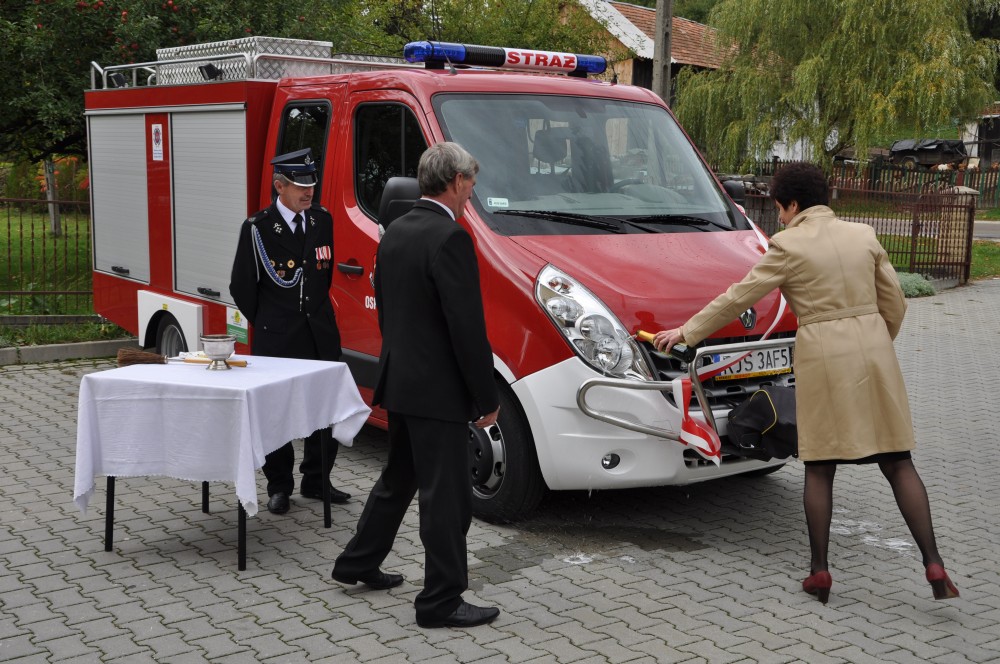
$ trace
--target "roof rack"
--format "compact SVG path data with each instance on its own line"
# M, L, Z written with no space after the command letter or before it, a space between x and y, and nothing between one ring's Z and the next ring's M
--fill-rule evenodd
M96 62L91 62L91 89L108 88L118 88L160 85L174 85L241 80L276 80L289 76L314 76L397 67L421 69L423 65L408 63L401 58L345 54L329 55L333 44L325 42L264 37L248 37L239 39L169 48L157 49L157 61L102 67Z

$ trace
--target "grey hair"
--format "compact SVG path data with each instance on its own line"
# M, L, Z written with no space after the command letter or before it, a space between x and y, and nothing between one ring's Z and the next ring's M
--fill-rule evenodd
M442 142L429 147L422 155L418 164L417 177L421 194L427 196L435 196L443 193L458 174L462 174L467 178L473 178L479 171L479 165L475 158L460 145L453 142Z
M275 172L273 175L272 182L280 182L284 185L296 184L294 182L282 173Z

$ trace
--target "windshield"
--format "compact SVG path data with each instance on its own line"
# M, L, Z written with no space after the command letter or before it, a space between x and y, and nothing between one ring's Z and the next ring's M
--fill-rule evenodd
M473 202L491 228L503 234L570 234L688 232L722 231L745 227L733 207L670 114L656 105L597 98L535 95L479 94L451 94L435 96L435 108L448 140L460 143L481 163Z

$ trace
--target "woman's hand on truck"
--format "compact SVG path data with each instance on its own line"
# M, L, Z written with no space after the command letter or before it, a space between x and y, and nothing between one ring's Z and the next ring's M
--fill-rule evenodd
M673 329L660 331L654 334L640 330L636 335L638 339L649 342L659 351L663 353L669 353L673 346L679 343L683 343L683 336L679 327Z

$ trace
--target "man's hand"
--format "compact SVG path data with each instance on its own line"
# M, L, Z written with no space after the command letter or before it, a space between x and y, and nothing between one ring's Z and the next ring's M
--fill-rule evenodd
M495 411L481 417L473 423L479 428L486 428L495 424L497 420L499 411L499 406Z
M652 343L657 350L664 353L669 353L672 347L678 343L683 343L683 337L680 328L668 330L664 330L656 333Z

